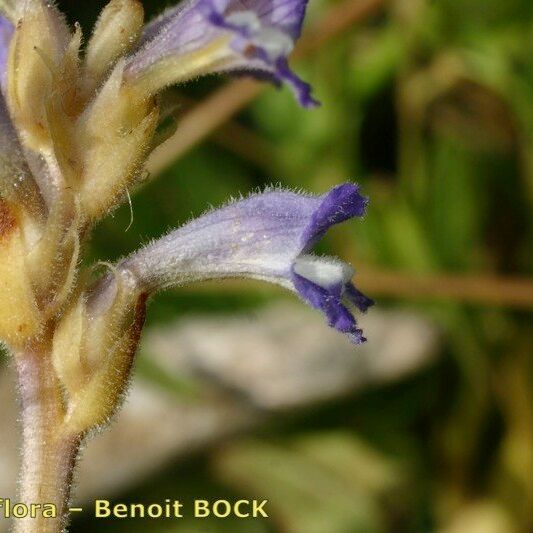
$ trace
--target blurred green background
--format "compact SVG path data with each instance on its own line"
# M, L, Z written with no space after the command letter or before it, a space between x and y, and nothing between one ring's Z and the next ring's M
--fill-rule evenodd
M169 531L329 533L404 531L491 532L533 530L533 441L532 284L528 280L533 268L531 210L533 195L533 3L529 0L373 0L312 0L304 31L310 51L294 68L312 83L323 107L309 111L299 109L289 91L267 88L227 124L185 154L133 197L133 226L127 205L98 227L89 252L93 259L114 259L226 198L273 182L317 192L349 179L358 181L372 200L366 221L333 231L321 249L351 260L359 272L360 286L383 308L410 308L438 323L443 333L438 362L400 382L375 388L294 416L280 417L245 439L236 438L225 451L205 450L168 467L123 494L121 501L153 501L169 497L182 499L279 495L271 520L155 521L106 523L106 531ZM194 311L208 313L255 309L281 296L271 287L222 286L169 292L155 299L150 308L148 328ZM229 81L219 76L175 89L183 97L182 116ZM104 3L60 0L58 5L87 32ZM102 527L84 515L74 522L73 531L95 531ZM169 4L165 1L143 1L150 17ZM348 27L335 27L344 13L354 19ZM154 379L140 364L138 379ZM367 467L372 482L357 474ZM353 5L363 7L354 17Z

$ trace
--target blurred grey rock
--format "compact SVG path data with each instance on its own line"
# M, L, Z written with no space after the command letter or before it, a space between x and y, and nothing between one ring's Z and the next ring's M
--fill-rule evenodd
M439 335L436 328L420 316L408 312L371 310L360 322L370 342L362 346L355 346L324 324L321 315L298 305L279 304L247 315L234 316L222 315L196 316L178 320L175 324L154 328L146 332L141 351L167 375L180 381L189 380L200 393L194 396L179 394L152 382L137 377L120 415L109 430L87 443L79 470L76 500L80 502L116 493L139 481L171 460L210 445L229 435L252 428L268 415L292 409L301 409L319 402L350 394L364 387L373 386L399 379L430 363L437 352ZM0 497L14 497L17 473L19 433L14 381L11 368L0 373L0 399L3 408L0 412ZM8 524L0 518L0 531L6 530Z
M168 372L196 377L223 387L244 397L254 406L268 410L284 410L334 398L355 391L361 387L396 380L430 362L436 352L437 330L428 321L412 313L391 311L372 311L359 319L369 343L356 347L345 337L325 325L320 315L301 306L283 304L270 307L245 317L192 317L181 321L174 327L157 328L149 332L145 339L153 356Z

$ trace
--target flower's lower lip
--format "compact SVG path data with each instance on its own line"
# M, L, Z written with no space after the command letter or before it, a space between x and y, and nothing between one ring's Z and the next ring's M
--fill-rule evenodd
M357 327L357 322L353 314L345 303L344 293L346 288L346 284L334 286L327 288L321 286L306 278L293 272L292 279L295 287L300 297L312 307L322 312L327 319L330 326L342 333L347 334L351 341L358 344L366 341L362 334L362 330Z

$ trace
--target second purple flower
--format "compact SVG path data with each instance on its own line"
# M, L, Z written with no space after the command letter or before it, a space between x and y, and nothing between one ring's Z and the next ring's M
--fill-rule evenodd
M146 27L138 50L127 60L125 74L127 78L138 81L150 92L169 84L185 81L200 75L219 72L245 72L263 78L268 78L276 84L286 83L292 88L302 106L311 107L319 103L312 97L310 86L302 80L289 68L287 58L300 34L306 7L307 0L186 0L182 4L168 10Z

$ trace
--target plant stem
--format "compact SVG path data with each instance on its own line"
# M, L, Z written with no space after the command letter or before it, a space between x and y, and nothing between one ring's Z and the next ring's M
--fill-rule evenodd
M68 519L68 509L74 468L77 458L81 439L80 435L66 434L63 428L64 411L61 390L53 369L49 348L42 343L16 356L22 411L23 444L22 449L22 468L19 487L19 501L29 507L33 504L53 504L57 512L56 518L44 518L41 509L37 510L35 517L14 518L14 533L59 533L65 530Z

